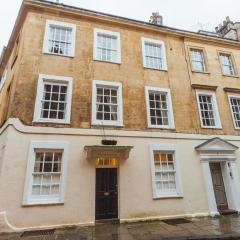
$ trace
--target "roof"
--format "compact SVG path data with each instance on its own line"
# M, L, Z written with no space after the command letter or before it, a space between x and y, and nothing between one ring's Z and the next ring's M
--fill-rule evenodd
M28 2L33 2L37 3L50 5L56 7L64 8L66 9L78 11L87 13L96 14L96 15L108 17L126 21L138 23L151 26L156 28L165 29L178 32L194 34L202 36L211 37L219 39L230 40L228 41L239 42L236 40L231 39L220 37L222 36L218 36L212 32L212 35L208 34L211 33L208 31L196 32L185 30L180 29L167 26L163 25L158 25L147 22L125 17L115 15L101 12L91 10L73 6L61 3L53 2L54 1L38 0L28 0Z
M43 0L24 0L21 7L17 18L9 41L4 55L0 61L0 68L4 67L4 64L7 60L11 53L13 46L18 34L19 29L26 15L26 13L32 6L36 11L36 7L41 7L45 9L43 10L52 9L62 11L67 11L73 13L71 14L77 13L86 16L98 18L101 17L107 20L114 20L120 23L125 24L131 24L135 26L149 28L153 30L174 34L185 37L193 37L198 38L200 37L206 40L210 40L217 41L230 44L236 44L240 46L240 42L236 40L231 39L227 39L220 36L210 35L209 33L188 31L162 25L158 25L147 22L142 21L124 17L114 15L96 11L86 9L55 2Z

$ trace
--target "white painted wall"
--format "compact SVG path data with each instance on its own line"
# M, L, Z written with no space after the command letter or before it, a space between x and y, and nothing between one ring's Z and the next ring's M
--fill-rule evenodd
M28 127L21 125L17 120L11 120L14 125L8 125L9 136L8 139L8 145L0 178L0 192L4 193L0 198L0 211L5 211L10 224L18 228L46 226L68 224L90 224L94 223L95 210L95 167L94 162L87 161L84 151L84 145L100 145L102 139L100 130L61 129L34 127ZM209 214L209 207L205 184L203 176L203 171L198 153L195 151L195 147L211 137L201 135L152 132L116 131L110 130L105 133L112 135L109 138L118 140L118 145L127 145L134 146L130 154L129 160L121 161L119 169L119 198L120 220L132 220L165 217L183 215ZM69 154L67 166L67 172L65 201L64 205L40 206L22 207L22 203L28 156L29 145L31 140L40 141L69 141ZM179 147L179 156L183 190L183 198L175 199L153 199L151 180L151 172L148 143L175 144ZM234 141L234 144L240 146L240 141ZM237 163L239 167L238 159Z

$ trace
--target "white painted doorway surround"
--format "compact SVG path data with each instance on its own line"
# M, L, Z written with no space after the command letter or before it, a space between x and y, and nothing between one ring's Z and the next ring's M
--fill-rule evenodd
M205 184L208 200L210 215L213 216L220 214L217 207L213 184L212 177L209 164L214 162L220 163L221 167L222 174L225 187L226 195L229 209L234 210L240 212L240 180L238 170L236 164L236 156L235 152L238 148L238 147L222 139L218 138L213 138L203 143L195 148L200 155L200 159L203 171L204 178Z

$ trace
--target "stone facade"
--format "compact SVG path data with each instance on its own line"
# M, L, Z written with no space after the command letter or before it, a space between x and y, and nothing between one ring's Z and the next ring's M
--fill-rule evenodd
M131 130L148 130L146 120L146 110L144 96L144 87L149 86L170 88L172 92L174 114L176 129L171 131L190 133L217 134L223 134L238 135L233 126L228 102L223 87L238 88L239 77L227 77L222 75L218 54L218 51L229 52L233 54L236 64L237 71L239 71L240 59L240 51L237 43L206 38L193 40L190 36L177 36L160 28L152 29L140 28L134 29L134 26L128 26L120 22L106 21L99 21L82 17L80 22L76 17L59 17L59 11L51 12L45 11L44 13L39 9L30 9L22 26L19 43L19 54L14 71L10 71L5 88L0 95L3 99L7 86L12 82L12 93L8 113L8 117L18 118L27 125L32 125L37 83L39 73L63 76L71 76L74 80L74 85L71 122L67 127L80 128L95 128L91 124L91 90L92 80L97 79L123 82L123 95L124 129ZM69 22L77 25L76 54L75 58L59 57L53 56L42 53L45 24L46 19L51 19ZM191 84L214 85L218 86L217 93L217 98L220 108L220 112L223 128L219 130L202 129L200 125L195 96L195 91L191 88ZM115 64L93 61L93 28L107 29L120 32L122 44L122 64ZM143 68L141 45L141 37L163 40L166 45L168 71L160 71ZM189 50L190 46L205 48L208 65L208 74L203 74L192 72L189 57ZM2 114L4 106L2 103L0 113ZM11 66L11 60L7 65ZM59 127L55 124L49 125L54 126Z

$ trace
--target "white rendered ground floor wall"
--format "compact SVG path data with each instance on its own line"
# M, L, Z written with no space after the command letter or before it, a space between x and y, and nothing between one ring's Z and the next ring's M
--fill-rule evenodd
M10 119L1 129L0 134L0 231L19 231L30 228L51 227L80 224L85 225L95 224L95 209L96 163L94 159L89 159L86 150L86 146L99 146L103 137L103 130L89 129L79 129L40 127L32 127L23 125L18 119ZM214 136L174 133L163 133L159 131L139 131L105 130L106 138L117 140L117 146L132 146L128 155L119 160L118 173L118 217L121 222L151 219L174 218L182 216L191 217L213 215L218 213L209 166L209 162L220 162L229 208L240 212L240 182L239 178L240 162L240 139L236 136ZM26 204L26 184L29 155L29 149L33 142L59 142L67 144L64 184L61 200L58 204ZM157 196L154 188L152 172L152 152L155 148L167 151L174 149L176 156L178 194Z

